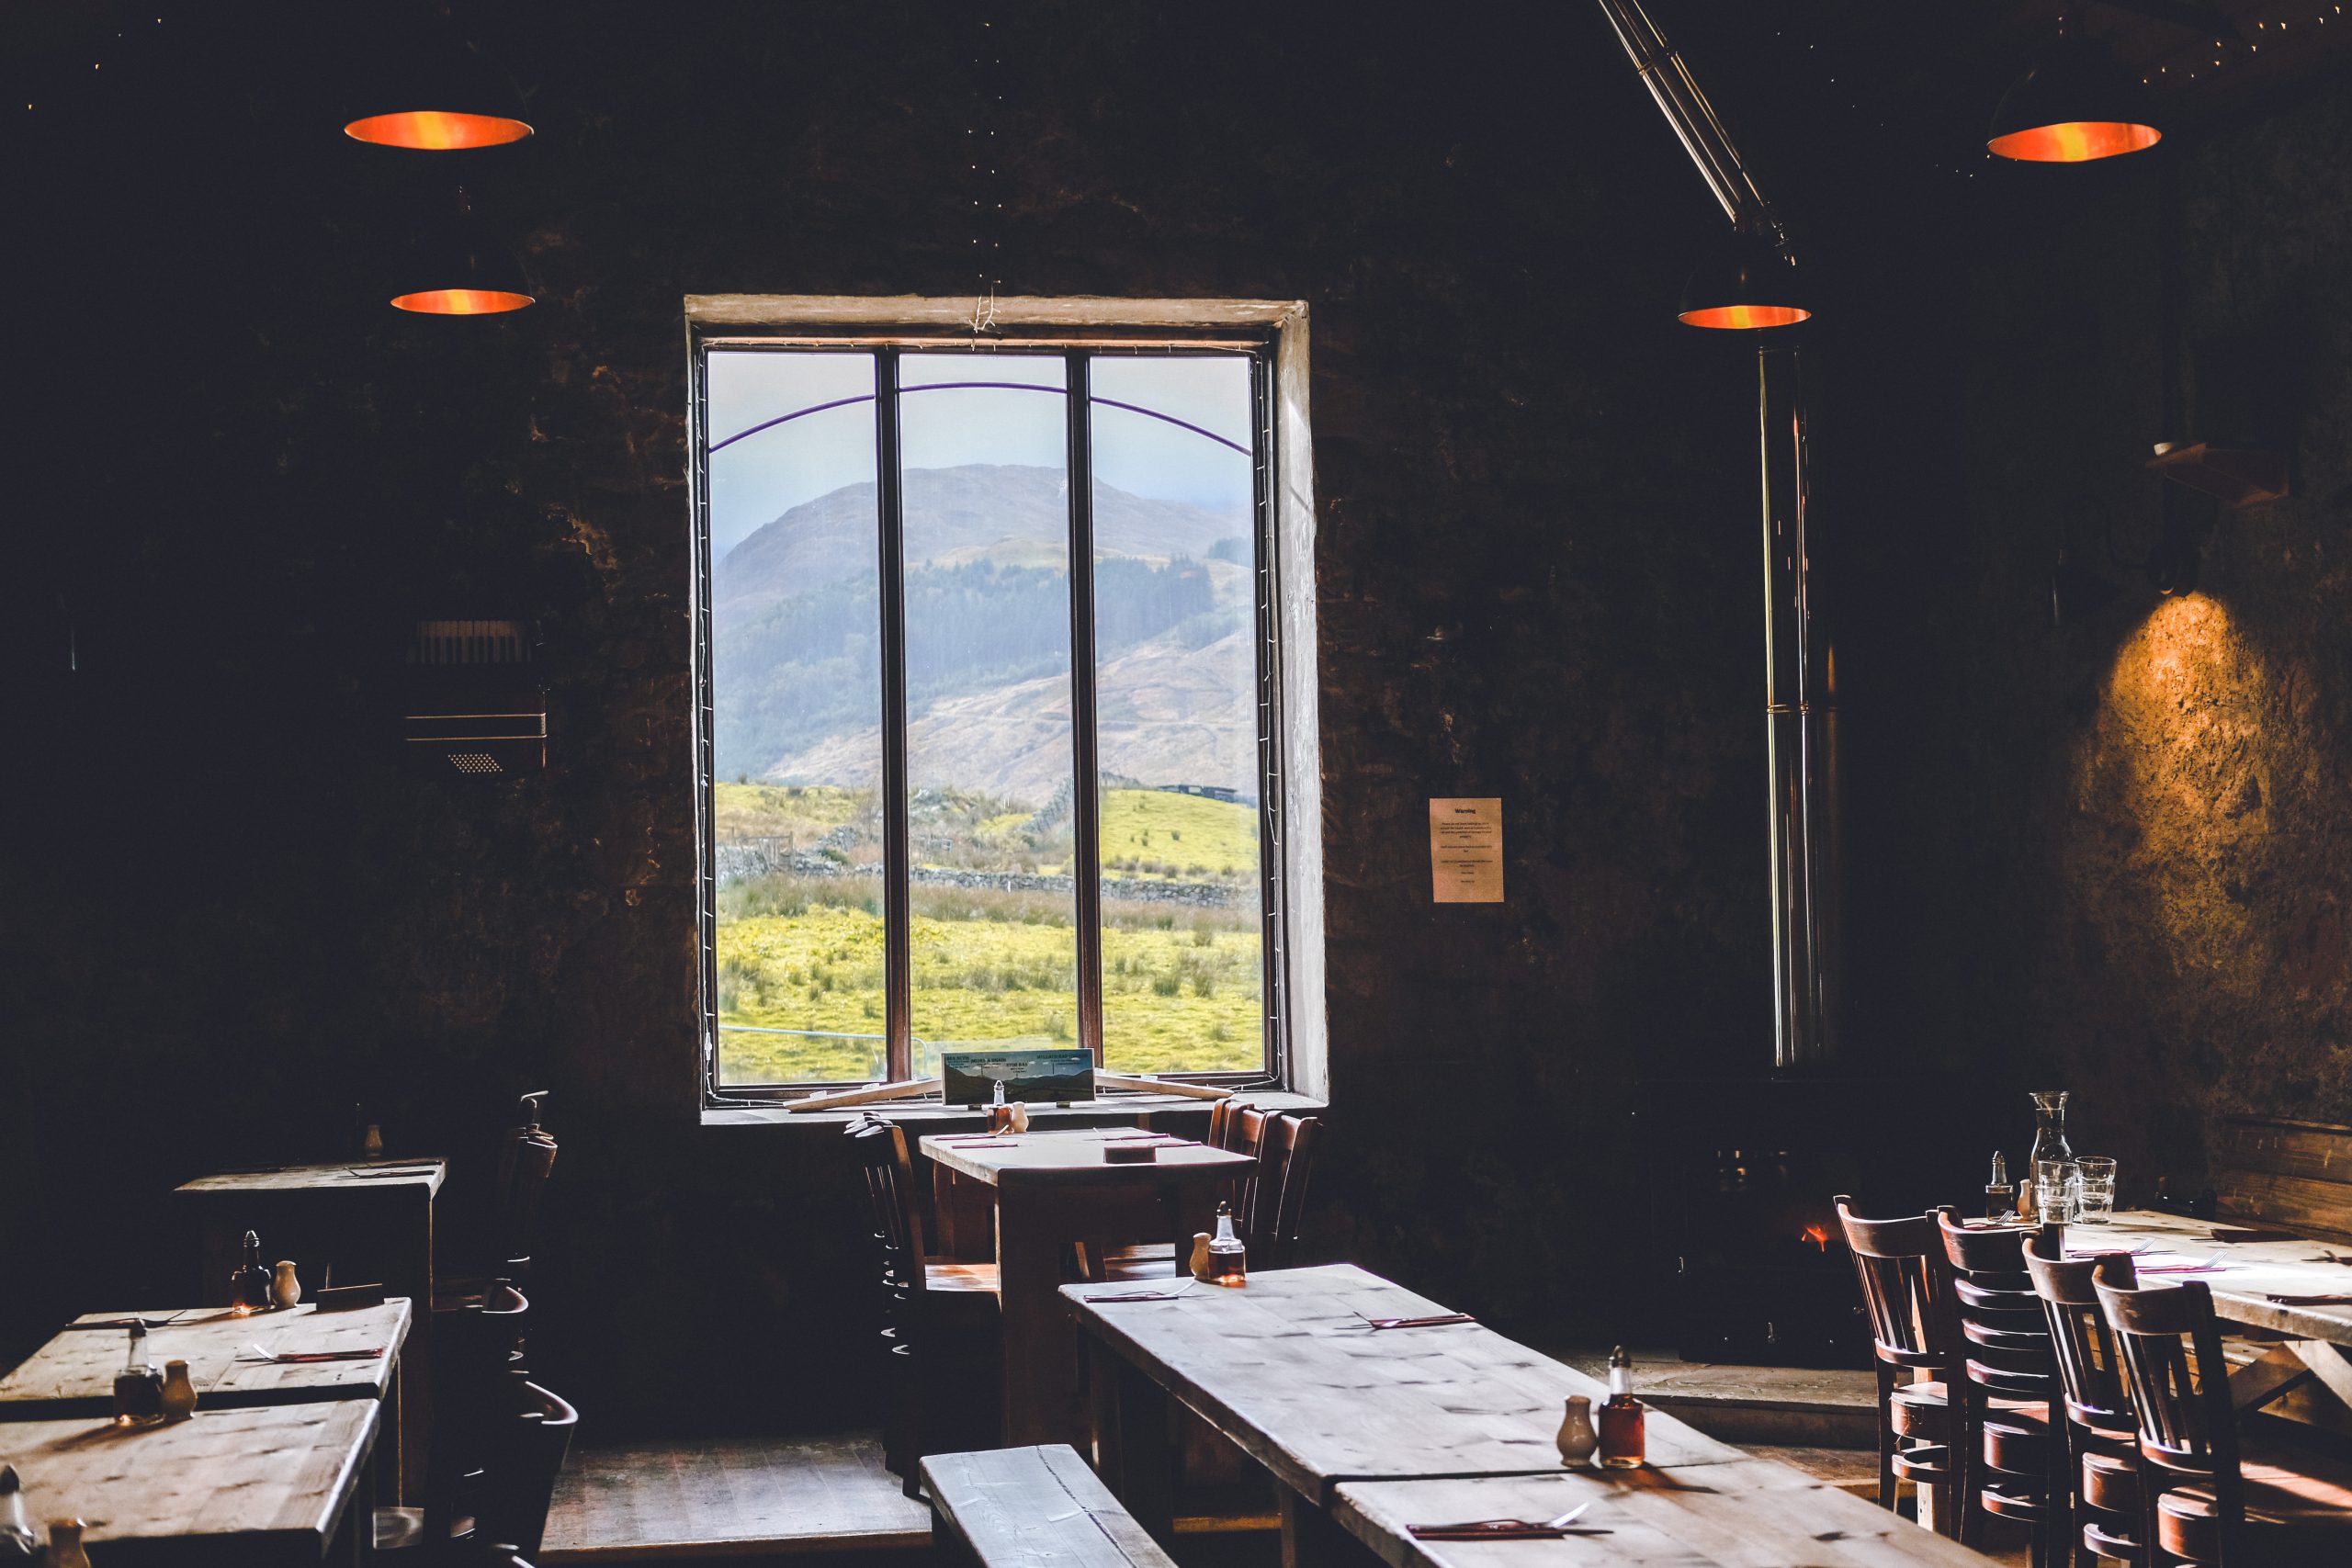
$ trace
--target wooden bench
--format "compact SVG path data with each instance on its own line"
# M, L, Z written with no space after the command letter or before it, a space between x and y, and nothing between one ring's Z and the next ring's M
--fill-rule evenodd
M2211 1164L2219 1213L2228 1219L2274 1225L2316 1240L2352 1241L2352 1126L2249 1116L2234 1116L2225 1119Z
M933 1455L922 1460L921 1473L933 1507L934 1546L960 1542L959 1555L989 1568L1174 1568L1173 1562L1118 1502L1071 1446L1055 1445Z

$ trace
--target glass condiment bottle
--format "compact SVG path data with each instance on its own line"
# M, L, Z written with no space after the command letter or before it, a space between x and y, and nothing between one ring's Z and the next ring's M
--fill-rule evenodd
M145 1325L134 1321L129 1331L129 1348L126 1363L114 1381L113 1394L114 1420L118 1426L145 1425L164 1419L163 1378L150 1357Z
M47 1568L91 1568L91 1563L82 1539L85 1524L79 1517L51 1520L49 1525L49 1543L47 1556Z
M1216 1229L1209 1243L1207 1283L1238 1287L1246 1283L1247 1270L1246 1246L1235 1233L1234 1219L1229 1202L1220 1202L1216 1215Z
M243 1261L232 1274L231 1283L232 1310L240 1316L270 1307L271 1273L262 1263L257 1233L249 1229L243 1238Z
M1632 1393L1630 1356L1622 1345L1613 1348L1609 1364L1609 1396L1599 1411L1599 1462L1605 1468L1629 1469L1643 1466L1645 1457L1645 1418L1646 1407Z
M20 1478L13 1465L0 1464L0 1560L30 1559L39 1552L39 1540L28 1521L24 1502Z
M2008 1179L2004 1153L1996 1150L1992 1154L1990 1173L1985 1189L1985 1219L1998 1221L2012 1217L2015 1212L2015 1190Z

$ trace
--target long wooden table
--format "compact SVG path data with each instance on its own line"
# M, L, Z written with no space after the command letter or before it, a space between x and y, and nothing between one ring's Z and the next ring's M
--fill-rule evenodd
M1129 1127L1031 1133L1003 1137L946 1134L923 1137L919 1146L934 1167L936 1208L944 1220L964 1208L962 1189L974 1186L993 1197L993 1252L999 1267L1003 1324L1003 1428L1007 1446L1082 1440L1085 1422L1076 1380L1077 1348L1069 1319L1054 1294L1064 1280L1063 1258L1073 1246L1106 1246L1172 1239L1182 1245L1195 1232L1208 1229L1217 1190L1254 1168L1255 1158L1183 1140L1165 1140L1149 1164L1107 1164L1104 1146L1152 1135ZM958 1226L944 1238L952 1256L971 1256L978 1250Z
M102 1565L239 1563L248 1568L315 1568L340 1535L357 1551L356 1532L368 1524L367 1508L354 1506L379 1429L380 1404L368 1398L244 1409L203 1410L185 1422L128 1429L87 1419L0 1422L0 1461L17 1467L31 1519L80 1517L93 1562Z
M2293 1238L2237 1242L2217 1241L2216 1232L2278 1229L2256 1221L2204 1220L2147 1211L2119 1211L2109 1224L2070 1224L2065 1242L2072 1254L2101 1250L2134 1251L2146 1285L2195 1280L2209 1288L2218 1317L2287 1337L2275 1352L2232 1375L2233 1396L2242 1408L2261 1404L2302 1380L2315 1380L2346 1404L2352 1404L2352 1246ZM2183 1262L2217 1264L2212 1272L2163 1272L2165 1266ZM2346 1298L2332 1302L2279 1302L2277 1296Z
M1601 1563L1647 1568L1789 1568L1792 1564L1862 1568L1986 1568L1986 1557L1833 1485L1776 1462L1752 1458L1701 1470L1557 1471L1551 1475L1342 1483L1334 1495L1333 1520L1391 1568L1585 1568ZM1497 1517L1547 1520L1581 1505L1589 1505L1575 1523L1611 1533L1554 1540L1498 1542L1426 1541L1412 1537L1410 1527Z
M1090 1345L1096 1467L1147 1529L1167 1540L1175 1512L1168 1404L1181 1401L1267 1469L1280 1483L1286 1566L1337 1554L1343 1532L1376 1528L1351 1523L1342 1499L1357 1483L1434 1484L1564 1476L1555 1440L1568 1396L1607 1397L1600 1382L1475 1323L1380 1330L1371 1320L1441 1315L1440 1303L1349 1264L1257 1273L1239 1290L1193 1283L1170 1300L1116 1301L1148 1283L1069 1286L1061 1293ZM1645 1419L1647 1465L1637 1480L1586 1479L1587 1487L1649 1486L1687 1495L1815 1487L1813 1479L1723 1443L1654 1408ZM1883 1525L1897 1562L1983 1562L1928 1531L1861 1506L1825 1502L1853 1531ZM1489 1506L1449 1514L1432 1492L1424 1523L1498 1514ZM1380 1517L1381 1494L1358 1505L1363 1520Z
M384 1399L391 1388L411 1325L411 1303L394 1297L375 1307L320 1314L312 1304L240 1317L217 1307L86 1314L55 1336L0 1381L0 1420L111 1415L113 1378L125 1361L126 1330L97 1325L136 1314L152 1325L146 1344L155 1366L175 1359L187 1360L201 1409L232 1409L356 1398ZM275 1353L382 1350L380 1358L315 1362L264 1361L249 1353L254 1344Z

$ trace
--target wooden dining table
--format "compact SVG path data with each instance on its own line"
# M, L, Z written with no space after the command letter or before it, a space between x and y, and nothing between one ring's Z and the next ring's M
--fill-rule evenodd
M2118 1211L2107 1224L2069 1224L2065 1243L2071 1256L2109 1250L2131 1253L2142 1284L2196 1280L2207 1286L2219 1318L2285 1337L2273 1351L2233 1373L2233 1398L2242 1409L2263 1404L2298 1381L2315 1381L2348 1405L2352 1401L2352 1245L2307 1239L2255 1221L2208 1220L2153 1211Z
M148 1325L147 1352L157 1368L172 1359L186 1360L202 1409L229 1409L359 1398L385 1400L393 1391L412 1322L412 1303L393 1297L376 1306L322 1314L311 1304L242 1316L220 1307L89 1313L55 1335L0 1381L0 1420L111 1415L113 1378L124 1364L128 1340L123 1320L135 1315ZM259 1350L276 1355L348 1354L356 1358L327 1360L264 1360Z
M1555 1437L1568 1397L1607 1398L1600 1382L1472 1321L1382 1328L1380 1322L1448 1316L1441 1303L1350 1264L1258 1272L1238 1290L1195 1282L1168 1297L1148 1282L1068 1286L1060 1292L1090 1347L1093 1456L1099 1472L1148 1530L1168 1540L1175 1515L1170 1403L1184 1404L1264 1467L1278 1481L1286 1567L1345 1555L1341 1535L1367 1539L1400 1525L1491 1517L1550 1517L1577 1501L1613 1499L1646 1487L1698 1509L1705 1529L1730 1530L1737 1497L1750 1492L1805 1493L1807 1503L1784 1510L1781 1529L1815 1506L1857 1544L1818 1561L1983 1563L1979 1556L1779 1464L1753 1457L1654 1408L1645 1414L1646 1464L1640 1472L1566 1474ZM1643 1504L1641 1529L1672 1532L1674 1504ZM1815 1561L1816 1541L1793 1557L1759 1554L1724 1562ZM1541 1483L1566 1483L1565 1501L1540 1511ZM1590 1545L1610 1538L1578 1538L1570 1546L1596 1562L1610 1559ZM1475 1543L1464 1568L1482 1568L1497 1543ZM1393 1563L1428 1545L1407 1539L1388 1545ZM1865 1556L1864 1538L1883 1535L1886 1553ZM1476 1488L1509 1481L1529 1484L1482 1495ZM1714 1562L1661 1551L1655 1561ZM1427 1558L1455 1562L1451 1545Z
M1192 1234L1209 1229L1217 1192L1255 1168L1255 1157L1142 1129L1113 1127L1012 1134L933 1134L921 1139L920 1150L933 1164L942 1252L966 1260L993 1256L998 1265L1003 1325L1002 1428L1008 1446L1080 1440L1087 1425L1077 1382L1078 1341L1055 1293L1066 1280L1065 1262L1074 1248L1170 1240L1182 1251ZM1145 1163L1111 1163L1104 1149L1140 1142L1153 1145L1155 1157ZM993 1219L986 1227L973 1224L973 1198L981 1195Z
M173 1200L198 1242L199 1260L193 1299L209 1304L228 1305L230 1276L241 1259L242 1236L248 1230L258 1232L265 1268L282 1258L296 1261L303 1285L313 1292L330 1280L338 1285L381 1283L390 1295L407 1297L416 1305L406 1356L410 1372L397 1445L404 1477L422 1478L432 1422L431 1375L435 1202L447 1177L447 1161L435 1156L405 1159L288 1165L220 1170L182 1183Z
M96 1568L178 1568L234 1562L241 1568L311 1568L329 1559L365 1561L360 1534L371 1525L364 1482L379 1427L381 1405L370 1398L233 1409L202 1408L187 1420L146 1427L119 1427L107 1419L0 1420L0 1462L17 1467L29 1517L36 1521L75 1517L85 1522L85 1543Z

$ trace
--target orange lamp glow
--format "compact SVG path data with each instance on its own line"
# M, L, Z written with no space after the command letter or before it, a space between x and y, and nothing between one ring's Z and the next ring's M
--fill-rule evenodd
M1682 323L1697 327L1723 330L1758 330L1793 325L1810 319L1812 311L1796 306L1733 305L1682 310L1678 318Z
M1686 281L1677 317L1685 325L1710 330L1754 332L1790 327L1811 319L1810 297L1789 253L1776 234L1747 227L1736 230L1710 250Z
M2016 161L2043 163L2085 163L2145 150L2158 143L2162 134L2153 126L2124 121L2074 121L2033 127L1989 139L1987 146L1994 154Z
M2144 151L2157 144L2162 133L2150 120L2142 86L2108 50L2090 39L2064 38L2044 51L1996 107L1985 142L1992 154L2014 161L2048 164L2085 164Z
M453 111L418 110L372 115L353 120L344 127L345 134L357 141L377 145L424 151L452 151L508 144L532 135L535 128L523 120L501 116Z
M506 290L477 288L447 288L409 292L393 297L390 302L395 309L416 313L452 315L471 315L499 313L525 309L536 302L532 295Z

